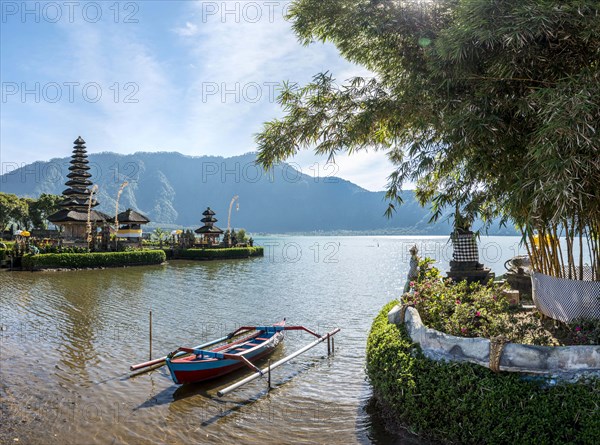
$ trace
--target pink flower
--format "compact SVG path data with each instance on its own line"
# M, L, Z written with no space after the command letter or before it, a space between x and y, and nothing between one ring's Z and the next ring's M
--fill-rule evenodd
M467 328L463 327L462 329L461 327L461 332L464 334L468 333L467 332Z
M495 302L497 300L497 296L496 295L492 295L492 298Z
M481 312L480 311L476 311L475 315L476 317L480 317L481 316Z
M418 296L419 294L418 290L417 292L416 290L414 293L415 296Z
M458 298L456 301L457 306L458 305L462 304L461 303L461 302Z
M576 332L580 332L581 331L581 327L579 326L578 325L575 329Z
M410 287L414 287L415 286L415 282L414 281L410 281L409 285Z

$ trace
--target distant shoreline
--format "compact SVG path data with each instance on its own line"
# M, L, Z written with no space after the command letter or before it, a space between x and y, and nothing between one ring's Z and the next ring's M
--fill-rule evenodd
M409 232L401 230L384 230L386 229L358 231L346 230L312 231L282 232L263 232L246 229L247 233L255 237L290 236L392 236L415 237L450 237L450 232L442 233L434 232L434 233L419 231ZM146 227L149 234L156 228L160 227L165 230L194 230L194 227L177 226L153 224ZM520 234L515 232L511 233L497 233L481 234L481 237L497 236L514 237L520 237Z

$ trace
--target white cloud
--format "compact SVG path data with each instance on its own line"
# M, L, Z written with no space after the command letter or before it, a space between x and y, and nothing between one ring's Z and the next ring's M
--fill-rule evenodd
M326 155L322 157L314 155L311 151L303 150L293 157L290 161L296 168L300 168L302 172L313 177L328 178L326 177L334 176L342 178L352 182L370 191L380 191L384 190L387 183L387 178L394 169L394 167L388 159L384 151L376 151L372 150L355 152L351 155L341 154L335 157L335 164L328 164Z
M189 37L197 35L199 31L199 29L197 25L189 22L186 22L184 27L181 27L173 29L173 32L182 37Z
M103 97L97 104L79 100L74 103L62 102L55 104L19 104L2 115L2 160L22 162L68 156L72 142L79 134L87 140L90 152L108 150L124 153L139 151L178 151L190 155L210 154L232 156L255 150L254 134L260 131L264 122L281 115L282 111L274 101L273 84L288 80L304 85L318 72L330 70L340 82L356 75L369 76L369 72L340 58L337 49L331 44L314 44L308 47L301 47L281 11L263 11L262 19L256 22L243 15L205 14L206 2L185 2L169 20L153 21L140 16L140 25L104 23L65 24L53 32L65 35L60 57L47 55L38 68L52 81L97 82L102 88ZM371 190L382 190L392 169L383 153L370 153L337 158L339 169L334 173ZM293 160L306 169L316 162L325 163L306 151L303 157ZM138 103L125 103L125 96L135 91L132 98Z

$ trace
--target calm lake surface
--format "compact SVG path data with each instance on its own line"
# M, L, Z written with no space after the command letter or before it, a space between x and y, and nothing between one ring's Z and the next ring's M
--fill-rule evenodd
M29 444L331 443L339 444L366 443L419 443L387 435L369 406L371 391L365 376L365 345L372 320L385 303L400 296L408 269L409 247L416 243L422 256L437 257L439 266L445 271L452 252L446 237L277 237L256 239L265 249L265 257L246 260L199 262L177 261L161 266L67 272L0 272L0 390L3 424L0 440ZM335 337L336 355L328 357L325 343L272 372L275 389L267 394L265 380L258 380L221 399L215 393L232 382L231 377L210 383L181 387L173 384L166 367L129 379L128 366L149 359L148 322L150 309L153 313L153 358L160 357L179 346L193 346L224 335L243 324L271 324L287 316L288 324L303 324L322 333L337 326L343 330ZM519 253L517 237L482 237L482 261L500 275L505 260ZM281 358L313 340L308 334L290 332L273 359Z

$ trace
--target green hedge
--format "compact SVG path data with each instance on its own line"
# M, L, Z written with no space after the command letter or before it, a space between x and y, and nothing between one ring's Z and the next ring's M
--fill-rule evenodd
M181 259L203 260L220 259L230 259L245 258L264 255L264 249L260 246L255 247L237 247L233 248L199 249L194 248L177 251L176 250L174 258Z
M397 302L390 302L373 321L367 344L367 373L376 397L388 418L392 418L397 427L406 427L417 434L445 443L478 444L522 443L527 444L562 444L567 443L600 444L600 379L592 379L585 383L548 385L542 380L524 378L515 373L494 373L488 369L474 364L438 362L425 358L417 345L413 344L403 328L388 323L387 314Z
M82 268L113 267L139 265L159 264L165 261L166 257L164 252L160 250L146 250L142 251L93 253L53 254L27 255L23 257L22 268L30 270L52 268Z
M11 251L10 249L0 249L0 260L6 260Z

